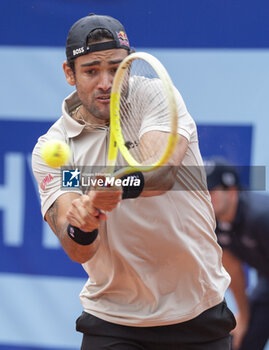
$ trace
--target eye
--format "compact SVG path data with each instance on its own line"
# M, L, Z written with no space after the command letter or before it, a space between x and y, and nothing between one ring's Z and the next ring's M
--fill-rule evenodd
M114 74L115 74L118 68L119 67L114 67L111 69L111 73Z
M95 75L96 73L96 69L89 69L84 72L88 75Z

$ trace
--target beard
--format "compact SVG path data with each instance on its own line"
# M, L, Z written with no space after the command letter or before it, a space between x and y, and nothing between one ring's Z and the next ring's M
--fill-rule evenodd
M88 113L94 117L98 119L106 121L109 120L110 116L110 113L109 104L104 106L101 108L97 106L93 103L94 104L85 105L84 103L84 106Z
M91 95L90 97L77 89L77 92L81 102L89 115L89 117L91 116L95 118L100 120L107 121L110 119L110 103L98 105L97 99L99 95L110 95L110 91L108 92L99 92Z

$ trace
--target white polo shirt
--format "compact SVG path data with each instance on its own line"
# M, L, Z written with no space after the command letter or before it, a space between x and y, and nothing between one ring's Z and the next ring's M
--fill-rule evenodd
M81 301L85 311L107 321L124 325L141 326L157 326L178 323L192 319L207 309L214 306L222 301L231 279L222 266L222 251L216 241L214 215L208 192L203 191L205 180L199 148L195 123L187 111L181 95L176 91L179 120L178 133L188 139L189 145L173 189L160 196L150 197L141 197L123 200L112 212L108 213L108 221L102 222L99 231L101 238L100 247L94 256L82 266L90 276L80 295ZM66 142L71 146L72 156L68 165L72 166L97 165L106 165L109 136L109 127L88 130L69 116L71 112L80 102L76 93L72 93L63 103L63 115L49 130L46 134L40 137L33 151L33 170L39 186L43 216L56 199L67 190L61 190L61 172L46 165L40 157L40 148L47 139L58 139ZM154 129L163 130L161 126Z

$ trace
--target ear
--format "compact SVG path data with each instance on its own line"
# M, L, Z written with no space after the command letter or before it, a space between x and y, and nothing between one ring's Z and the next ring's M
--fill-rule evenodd
M76 82L73 70L70 67L67 63L66 60L63 64L63 68L66 78L67 82L72 86L74 86Z

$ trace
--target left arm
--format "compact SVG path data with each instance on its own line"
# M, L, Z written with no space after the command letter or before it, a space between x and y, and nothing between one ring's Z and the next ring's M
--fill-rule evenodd
M155 170L148 172L143 173L145 181L144 189L140 196L145 197L157 196L162 194L169 190L173 187L178 169L184 157L188 147L189 141L183 136L179 134L178 143L174 151L172 156L165 165L161 166ZM150 145L151 144L153 149L152 151L154 154L154 145L159 143L154 143L154 139L159 141L161 137L167 138L167 133L159 131L151 131L142 136L141 141L147 143L147 141L142 138L151 139Z
M139 196L145 197L149 197L161 195L172 188L175 182L177 172L180 165L184 157L188 147L189 142L186 138L180 135L178 139L178 143L174 151L172 156L165 165L161 166L153 171L147 172L143 172L144 180L144 187L142 192ZM109 192L113 192L113 187L100 187L94 191L94 200L93 207L102 210L106 210L108 209L104 206L106 197L110 196ZM153 141L157 139L159 142L162 137L167 140L167 133L159 131L151 131L143 135L141 139L142 139L142 148L143 146L143 142L149 143L151 146L150 152L152 156L157 153L154 147L157 143ZM133 197L125 197L128 198L135 198Z

